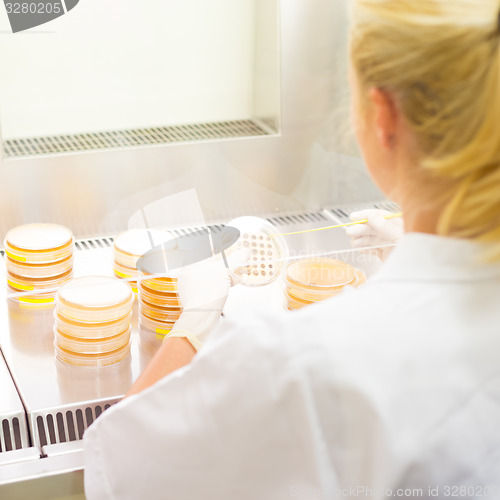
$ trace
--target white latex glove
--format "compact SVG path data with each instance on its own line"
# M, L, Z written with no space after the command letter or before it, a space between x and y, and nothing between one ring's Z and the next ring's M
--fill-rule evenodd
M221 254L217 255L194 264L182 268L177 275L179 299L183 307L183 311L169 334L165 337L186 337L194 347L198 351L208 335L213 329L219 320L230 289L233 284ZM229 268L245 265L248 261L250 254L247 249L243 249L226 258Z
M401 217L385 219L385 216L392 214L389 211L377 209L367 209L351 213L350 217L353 222L366 219L369 221L364 224L359 224L347 227L346 232L347 236L351 238L351 244L353 248L359 248L383 245L396 244L404 233L403 222ZM391 250L390 248L382 248L377 251L379 257L383 260Z

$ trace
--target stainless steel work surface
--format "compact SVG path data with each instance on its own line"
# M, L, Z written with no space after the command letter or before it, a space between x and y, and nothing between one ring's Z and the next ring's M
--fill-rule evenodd
M83 432L107 407L120 399L126 392L134 380L153 355L161 340L149 331L140 331L137 325L137 313L134 309L131 355L119 363L106 367L92 368L70 366L55 359L53 343L54 306L24 304L7 297L5 287L0 287L0 344L27 411L35 446L40 446L81 439ZM92 248L80 245L84 250L75 252L75 275L112 275L112 252L110 247Z
M13 415L18 415L20 412L24 413L22 404L2 355L0 351L0 418L4 418Z
M25 412L21 401L1 352L0 353L0 453L23 448L29 446L29 437L27 432Z

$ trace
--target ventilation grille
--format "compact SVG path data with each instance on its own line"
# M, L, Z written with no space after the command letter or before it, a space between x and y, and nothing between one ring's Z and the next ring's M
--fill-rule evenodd
M114 237L101 237L99 238L95 238L83 239L75 241L75 249L81 251L110 247L113 247ZM190 234L202 232L208 235L209 230L213 233L219 232L223 229L224 225L211 225L209 226L189 227L183 228L171 229L167 232L176 236L187 236ZM3 257L5 251L0 250Z
M18 417L15 417L11 419L4 419L1 421L0 436L0 453L2 452L15 450L23 448L28 445L23 438L23 433L21 428L22 424Z
M393 213L396 213L401 211L400 207L394 202L388 201L379 202L346 208L331 208L326 210L332 214L343 222L346 221L350 221L349 214L352 212L368 208L373 208L386 210Z
M84 250L88 250L101 248L112 247L113 245L114 238L110 237L103 237L99 238L84 239L75 241L75 249L80 251Z
M80 408L68 409L36 416L34 423L36 445L40 446L81 440L85 431L100 415L117 401L87 406Z
M241 137L270 135L269 132L251 120L230 121L195 124L127 130L98 132L94 133L30 138L11 139L4 141L4 152L5 158L14 158L93 150L162 144L188 142Z
M267 218L269 222L277 226L289 225L293 224L293 225L326 221L330 220L321 212L311 212L309 213L299 213L291 215L287 215L271 217Z

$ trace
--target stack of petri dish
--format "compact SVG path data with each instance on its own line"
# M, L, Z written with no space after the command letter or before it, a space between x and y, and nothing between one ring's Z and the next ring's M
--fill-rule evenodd
M113 251L114 255L113 269L116 276L129 282L134 292L137 293L137 279L139 276L139 272L136 267L137 260L147 252L166 239L166 235L163 231L152 229L132 229L121 233L114 239Z
M101 276L90 276L73 279L60 288L56 295L55 322L54 328L56 357L66 363L78 366L103 366L116 363L124 359L130 353L130 343L132 312L134 300L134 295L130 286L124 281L113 277Z
M26 293L14 297L22 303L39 304L53 303L57 289L72 278L73 272L73 259L74 239L71 230L63 226L55 224L39 223L18 226L8 231L4 241L4 248L6 256L7 282L9 291L14 293L25 292L35 292L32 294Z
M287 266L285 278L285 306L290 310L296 310L309 304L324 300L340 293L347 286L359 287L367 280L363 272L345 262L330 258L308 258L295 261Z
M141 326L159 335L165 335L169 333L182 312L182 306L179 299L177 291L177 279L168 277L151 277L153 275L143 274L138 286L139 292L139 300L140 322Z

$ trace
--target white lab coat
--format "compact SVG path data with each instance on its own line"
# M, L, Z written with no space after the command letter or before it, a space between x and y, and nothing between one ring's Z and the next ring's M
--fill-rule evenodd
M85 484L87 499L255 500L369 498L404 498L445 498L458 491L458 498L500 498L500 266L478 264L478 246L469 242L419 234L406 234L378 274L365 287L292 313L249 312L224 321L190 365L168 376L144 392L121 402L101 416L85 434Z

